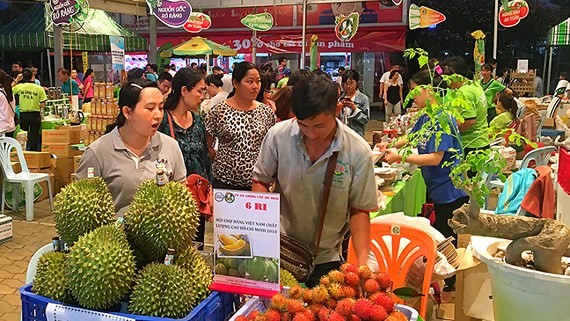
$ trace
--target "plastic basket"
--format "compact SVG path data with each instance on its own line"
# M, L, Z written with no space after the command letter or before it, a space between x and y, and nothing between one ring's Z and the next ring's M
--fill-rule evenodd
M559 150L559 154L558 177L558 182L566 194L570 194L570 152L564 148L562 146Z
M265 299L257 297L253 297L245 303L232 317L229 321L235 321L238 316L246 316L254 310L265 311L270 304L269 299ZM403 313L407 317L409 321L417 321L421 320L417 311L410 307L403 305L397 304L396 308Z
M112 312L104 312L114 315L131 318L138 321L224 321L234 312L239 300L238 296L234 294L219 292L213 292L185 317L181 319L177 319L153 317L144 316ZM45 313L46 309L48 303L63 304L59 302L36 294L31 291L33 285L29 284L19 289L21 295L22 307L22 321L47 321Z

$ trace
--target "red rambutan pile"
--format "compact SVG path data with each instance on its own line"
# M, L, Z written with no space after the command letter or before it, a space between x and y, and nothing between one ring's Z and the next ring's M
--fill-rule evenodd
M395 304L394 300L388 295L386 294L380 294L372 300L373 303L384 308L389 315L393 310L395 305Z
M302 302L298 300L294 299L290 299L287 301L286 308L288 312L293 314L298 313L304 310L304 307Z
M347 317L353 314L354 310L354 301L350 299L344 299L339 301L338 301L337 305L335 309L336 312L346 317Z
M363 287L364 291L365 291L370 294L375 293L379 291L380 287L377 281L373 279L368 279L364 282Z
M381 272L376 275L376 280L378 283L381 289L385 291L391 287L392 283L392 282L388 274L386 273Z
M354 287L356 287L360 285L360 278L357 273L351 272L347 272L345 275L344 279L347 285Z

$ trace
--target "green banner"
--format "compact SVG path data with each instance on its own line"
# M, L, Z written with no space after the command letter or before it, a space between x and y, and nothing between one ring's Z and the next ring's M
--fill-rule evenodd
M241 21L243 25L253 30L258 31L267 31L273 27L274 21L273 16L267 12L256 14L250 14L244 17Z

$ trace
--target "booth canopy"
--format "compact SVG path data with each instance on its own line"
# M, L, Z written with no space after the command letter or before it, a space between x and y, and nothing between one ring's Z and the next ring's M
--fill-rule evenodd
M566 19L566 20L555 26L550 30L548 40L548 46L561 46L570 45L570 18Z
M235 50L202 37L196 36L187 41L180 44L172 48L172 54L179 56L199 56L210 55L229 56L233 56L237 55L237 51Z
M109 36L121 36L125 38L125 51L131 52L148 50L147 40L131 31L120 26L102 10L90 9L86 20L82 22L63 27L64 50L89 51L110 51ZM53 24L47 3L38 3L21 16L0 28L0 47L4 50L41 51L47 48L54 48Z

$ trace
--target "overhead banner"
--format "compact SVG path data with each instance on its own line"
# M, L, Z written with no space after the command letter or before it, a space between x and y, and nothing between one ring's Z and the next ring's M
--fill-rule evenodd
M216 189L214 189L214 210L216 214L214 220L214 244L215 262L214 281L210 288L213 290L243 294L258 295L266 297L271 296L279 292L281 288L279 280L280 276L280 193L262 193Z
M113 70L121 70L125 69L125 56L124 49L125 47L124 42L124 38L119 36L109 36L110 44L111 48L112 62L112 66Z
M360 16L358 12L353 12L346 16L343 13L336 17L335 24L335 34L338 39L344 42L350 41L356 34L358 30Z
M419 7L413 3L409 9L409 27L411 30L419 28L426 28L433 25L436 25L446 20L445 15L433 9L423 6Z
M183 26L186 31L192 33L198 33L203 30L209 29L212 24L210 16L207 15L201 12L192 12L189 17L187 21Z
M146 0L148 6L151 14L155 16L161 22L169 27L174 28L178 28L182 27L188 20L192 12L192 8L190 4L185 0Z
M268 31L273 27L274 23L274 19L270 12L264 12L257 14L250 14L241 19L241 23L245 26L253 30L258 31Z
M507 8L501 7L499 14L499 23L504 27L513 27L519 24L520 21L528 16L529 11L529 7L527 2L523 0L516 0L514 1L510 1Z

